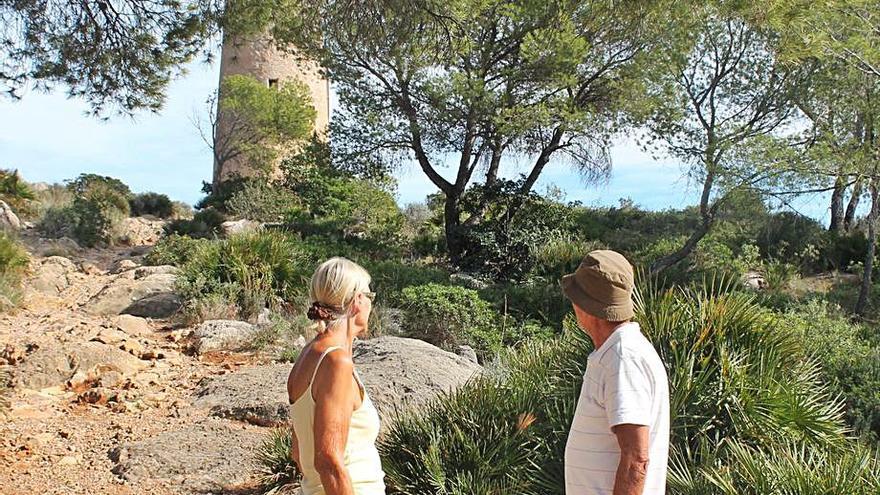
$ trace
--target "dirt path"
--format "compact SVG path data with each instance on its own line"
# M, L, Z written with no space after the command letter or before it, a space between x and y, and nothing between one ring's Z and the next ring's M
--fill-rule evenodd
M98 494L173 493L173 487L154 484L150 486L132 485L113 473L115 456L121 445L178 429L203 419L206 413L190 406L192 392L202 378L228 372L237 366L216 358L202 360L186 354L182 343L175 340L171 321L146 319L147 328L129 338L154 355L139 353L141 369L125 377L119 384L99 389L95 394L115 396L116 401L100 397L84 400L80 392L62 384L36 390L19 387L13 390L7 415L0 418L0 494ZM0 350L11 360L26 360L29 354L92 341L103 331L116 330L117 317L92 315L86 311L87 301L119 276L108 272L117 261L128 258L139 264L142 250L121 249L83 250L68 256L80 268L67 276L70 285L55 296L30 290L25 293L19 309L0 316ZM25 238L33 252L39 252L38 240ZM36 255L33 262L38 265L45 257Z

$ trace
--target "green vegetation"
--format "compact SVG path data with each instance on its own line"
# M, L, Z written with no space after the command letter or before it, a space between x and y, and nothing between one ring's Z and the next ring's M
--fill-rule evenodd
M461 287L434 284L405 287L401 293L401 305L405 312L404 326L407 336L420 339L452 351L460 344L471 344L484 360L500 350L502 335L493 330L500 319L488 302L481 299L477 291Z
M168 218L172 216L174 212L173 203L167 195L150 192L134 195L129 199L130 211L132 216L136 216L151 215L160 218Z
M178 278L178 292L186 302L183 312L190 318L197 320L205 319L210 310L222 309L244 319L255 317L263 308L280 309L284 304L295 300L305 285L303 279L311 274L303 271L302 248L289 237L281 233L265 232L237 235L220 241L198 244L181 267L181 272Z
M0 312L8 310L17 305L20 295L20 283L30 260L26 251L12 235L0 230Z
M0 200L8 204L16 214L22 217L30 217L34 212L36 199L36 194L28 184L22 180L17 171L13 171L0 169Z
M839 407L817 377L816 365L806 357L797 338L772 314L758 307L749 296L733 293L648 289L640 299L638 319L668 365L672 392L673 459L680 459L671 476L706 488L731 475L733 488L747 490L744 467L735 447L741 442L751 449L780 449L795 443L812 457L837 455L829 449L847 444ZM507 356L500 374L480 378L456 392L435 401L423 410L409 413L397 418L380 445L385 467L394 488L402 493L507 493L562 493L562 453L590 343L576 330L557 340L527 345ZM689 488L672 482L673 493L712 493ZM848 475L867 476L855 463ZM747 454L758 459L756 451Z
M223 78L218 91L207 103L210 121L208 126L201 130L205 141L210 144L215 160L215 170L214 185L226 179L225 167L232 159L267 177L275 161L281 157L282 148L290 143L307 139L311 134L316 112L312 105L307 86L296 80L277 81L279 87L268 87L265 82L248 75L231 75ZM223 133L214 132L222 124Z
M226 216L219 211L213 208L206 208L194 214L192 218L181 218L175 219L168 223L164 229L167 234L172 235L187 236L193 238L204 238L209 239L218 237L221 233L221 224L226 221Z

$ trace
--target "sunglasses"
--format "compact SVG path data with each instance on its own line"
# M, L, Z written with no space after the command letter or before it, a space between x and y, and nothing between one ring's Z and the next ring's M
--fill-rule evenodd
M363 295L368 298L371 302L375 300L376 294L375 292L362 292Z

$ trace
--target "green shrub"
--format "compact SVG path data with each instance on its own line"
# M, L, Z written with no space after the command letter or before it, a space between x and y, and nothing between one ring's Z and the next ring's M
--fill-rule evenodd
M29 262L29 258L27 253L24 248L20 245L12 235L4 231L0 231L0 276L13 275L18 275L23 273L27 267Z
M783 317L786 323L805 345L821 366L823 378L832 392L841 396L846 403L846 420L856 434L876 441L880 440L880 348L878 339L869 337L877 330L861 325L852 323L843 315L823 301L812 300L795 307L786 312Z
M178 292L184 301L184 314L191 317L201 315L207 302L213 307L221 306L224 300L242 318L253 318L265 307L275 310L280 309L285 301L292 301L304 290L308 268L303 263L304 256L300 247L292 238L282 233L269 231L236 235L224 240L200 243L184 264L178 277Z
M265 182L247 181L241 189L233 193L225 203L226 210L231 216L266 223L276 223L282 221L288 212L297 205L296 197L288 190L280 186Z
M131 215L136 216L151 215L160 218L168 218L172 216L174 212L174 208L170 198L166 195L153 192L146 192L131 197L129 201Z
M483 360L500 350L501 336L496 327L500 319L489 303L481 299L477 291L460 287L431 283L424 285L406 287L401 292L401 307L405 311L404 330L407 336L424 340L435 345L449 349L462 344L471 345Z
M36 212L36 195L32 188L20 177L17 171L13 171L0 169L0 200L8 204L17 215L27 218Z
M478 214L484 202L488 202L488 210L478 224L461 226L459 233L466 248L462 258L459 262L461 268L472 273L484 274L498 280L519 280L528 277L535 265L536 250L550 239L564 237L574 226L576 211L573 206L544 198L534 192L524 197L519 193L522 184L517 181L500 181L493 187L475 186L466 193L462 201L462 209L467 214Z
M600 242L560 237L541 244L534 250L535 260L533 274L557 281L565 274L574 272L588 252L605 247Z
M401 231L406 219L390 193L366 180L353 178L328 168L311 167L300 171L294 176L288 175L286 184L301 202L300 206L290 211L285 220L297 230L307 235L333 236L350 241L363 241L376 252L384 251L387 255L389 249L399 250L403 242Z
M775 315L758 307L748 294L690 290L658 290L648 287L638 297L638 318L647 337L653 342L670 372L672 455L670 493L694 495L719 492L726 476L731 475L732 493L802 493L798 492L753 492L747 481L746 468L732 446L739 442L768 452L777 452L796 442L810 456L828 455L831 461L846 460L845 450L852 447L845 436L839 404L830 395L797 338ZM569 332L560 339L529 344L505 357L500 373L485 375L417 410L404 413L392 423L379 446L392 492L409 494L466 493L541 495L564 492L563 452L585 363L592 346L582 332ZM704 489L697 492L674 482L677 478ZM873 480L865 489L876 490L880 487ZM796 481L792 477L784 477L785 484ZM867 478L863 465L860 475Z
M36 192L37 211L32 217L38 224L49 210L59 210L70 205L74 201L74 196L68 187L60 184L50 184L47 188Z
M796 263L799 262L798 258L809 245L815 246L822 245L826 230L817 221L799 214L790 212L782 212L771 215L762 226L756 237L756 245L760 248L761 254L765 259L781 259Z
M128 199L131 193L126 186L116 179L89 174L82 174L66 186L73 195L73 200L67 206L53 207L46 210L38 225L38 230L50 237L71 237L83 246L90 247L100 244L113 244L116 240L118 223L130 213Z
M22 277L29 264L29 257L24 248L9 234L0 229L0 311L5 311L18 304L20 296L20 286Z
M186 236L182 236L175 234L171 234L161 238L145 257L143 262L147 265L167 265L182 266L188 262L198 251L200 245L209 241L205 239L194 239Z
M102 243L111 244L115 241L116 233L115 229L124 216L122 212L113 208L104 207L100 203L77 197L70 206L47 210L36 228L45 235L54 238L71 237L84 247L91 247Z
M213 208L207 208L198 212L190 219L181 218L173 220L164 227L165 233L169 235L175 234L181 236L185 236L193 238L214 238L220 235L222 231L221 224L226 221L225 215L219 211Z
M257 450L256 460L259 467L258 479L264 494L269 495L276 493L288 486L298 482L300 475L295 463L291 457L292 437L288 428L279 428L272 431Z
M427 284L449 284L450 277L449 272L437 267L423 266L391 260L379 261L364 260L363 265L369 272L372 280L371 285L372 290L377 293L377 300L380 304L393 307L399 307L404 301L401 294L406 287L415 286L421 286Z
M571 303L562 294L558 279L550 281L544 282L540 280L522 283L501 283L493 285L479 291L482 298L491 302L498 311L511 317L518 321L535 320L542 326L561 330L563 318L572 310Z

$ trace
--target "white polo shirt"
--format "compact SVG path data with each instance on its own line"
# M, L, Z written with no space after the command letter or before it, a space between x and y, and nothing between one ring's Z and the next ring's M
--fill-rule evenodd
M642 334L637 323L625 323L617 328L601 346L589 355L580 395L565 450L565 479L567 495L612 495L620 454L618 442L611 428L621 423L649 426L649 463L643 495L664 495L670 435L668 379L664 366L652 345Z

